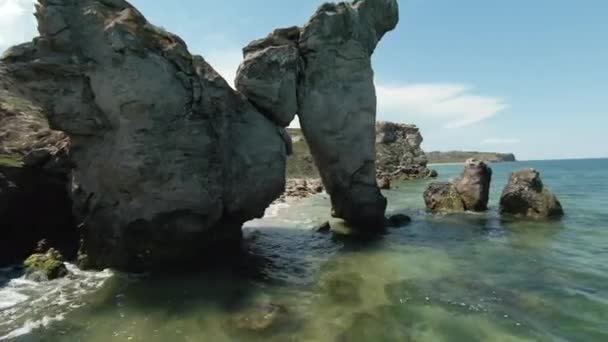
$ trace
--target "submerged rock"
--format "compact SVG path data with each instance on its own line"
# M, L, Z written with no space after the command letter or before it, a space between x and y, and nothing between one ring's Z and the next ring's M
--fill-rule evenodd
M303 131L332 202L334 216L345 219L350 224L372 230L383 226L386 199L382 196L376 182L375 159L375 146L376 99L371 62L371 57L378 43L385 33L395 28L398 22L398 6L396 0L363 0L350 3L323 4L303 28L299 42L299 48L303 66L298 84L298 113Z
M500 214L509 214L520 217L541 218L560 218L565 214L561 204L557 198L552 192L545 188L538 171L534 169L524 169L513 172L510 177L508 183L504 189L500 201Z
M439 211L443 210L454 211L464 211L465 207L461 197L453 183L446 182L440 182L436 183L432 183L428 186L423 195L426 207L433 211Z
M410 223L411 223L412 219L409 216L402 214L391 215L387 220L387 226L391 227L395 227L395 228L404 226Z
M452 211L483 211L487 210L492 171L485 163L474 159L469 159L465 164L465 168L463 172L457 179L452 182L446 183L447 182L432 183L428 186L423 195L425 203L427 208L433 211L439 211L443 210Z
M67 276L69 273L63 261L63 258L57 250L50 248L44 253L33 254L25 260L24 265L28 278L34 279L53 280Z
M96 268L112 267L137 270L174 265L203 258L201 254L240 244L242 222L262 216L267 206L283 192L286 152L285 132L259 113L250 102L230 87L200 56L192 56L180 38L149 23L138 10L124 0L41 0L36 8L40 37L10 50L3 57L0 67L15 80L14 85L25 98L42 108L52 127L64 132L71 138L71 158L76 167L72 174L71 195L77 217L83 228L83 251L87 256L88 266Z
M323 292L331 302L342 304L355 305L359 304L362 300L361 293L361 288L363 279L359 274L352 272L344 272L342 273L332 273L321 279L320 285Z
M245 311L234 314L227 322L229 329L243 332L264 333L274 330L284 324L289 320L288 315L288 311L284 306L273 304L264 304Z

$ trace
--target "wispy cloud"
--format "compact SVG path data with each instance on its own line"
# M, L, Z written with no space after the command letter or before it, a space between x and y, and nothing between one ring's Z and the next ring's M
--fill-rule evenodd
M377 87L379 114L384 115L388 113L402 113L411 117L434 119L442 121L445 128L458 128L470 125L492 117L507 108L507 104L500 98L475 94L471 87L456 83L419 83L400 85L384 85L380 83Z
M15 44L22 43L30 40L36 35L36 26L33 14L33 0L0 0L0 54L9 47Z
M489 138L482 141L481 144L486 145L509 145L518 144L522 141L520 139L512 138Z

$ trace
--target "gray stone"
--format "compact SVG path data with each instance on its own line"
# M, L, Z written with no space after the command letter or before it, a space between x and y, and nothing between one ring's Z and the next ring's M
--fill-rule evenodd
M192 56L180 38L151 24L126 1L90 0L41 0L35 9L41 34L30 46L15 50L4 57L0 67L16 80L14 85L47 116L52 127L66 133L71 139L71 158L75 164L71 187L75 211L84 233L82 250L89 268L112 267L137 270L180 264L185 261L200 262L200 256L221 245L238 246L240 239L242 222L262 216L267 206L283 192L287 146L283 131L255 109L244 96L236 92L199 56Z
M474 159L470 159L465 162L465 169L459 178L454 181L454 184L463 201L466 210L477 211L486 211L489 199L489 193L492 175L492 170L484 162Z
M295 116L298 108L296 95L299 57L297 42L299 38L299 28L293 28L276 30L265 39L253 42L244 49L244 60L238 69L235 84L237 89L242 93L263 113L279 125L284 127L288 126Z
M534 169L523 169L512 173L508 183L504 189L500 201L500 208L499 210L501 214L508 214L520 217L525 217L541 219L546 218L560 218L565 214L561 204L557 198L552 192L545 188L538 171Z
M298 113L303 131L327 191L331 196L334 216L342 218L355 226L376 229L383 227L386 202L376 183L375 148L376 97L371 64L371 56L383 35L398 24L398 6L396 0L362 0L349 3L323 4L302 29L299 45L303 66L298 87Z

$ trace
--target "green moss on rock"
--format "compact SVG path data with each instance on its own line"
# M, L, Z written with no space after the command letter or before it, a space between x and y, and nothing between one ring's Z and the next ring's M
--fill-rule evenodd
M27 258L24 263L27 275L40 274L44 275L49 280L65 277L69 272L63 262L63 258L59 252L51 248L44 254L40 253L34 254Z
M21 157L17 156L8 155L2 154L0 154L0 166L16 167L20 167L23 165Z

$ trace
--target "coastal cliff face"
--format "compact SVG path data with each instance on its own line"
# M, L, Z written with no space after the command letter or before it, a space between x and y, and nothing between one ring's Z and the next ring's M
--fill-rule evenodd
M182 39L149 23L140 12L124 0L40 0L35 8L40 36L28 43L12 47L1 57L0 70L12 100L0 103L24 103L31 107L26 114L42 118L31 140L27 120L8 120L16 129L1 131L3 138L13 135L1 148L21 158L29 168L61 167L82 239L80 265L86 268L152 269L192 262L201 265L215 250L229 251L240 246L243 222L262 216L265 208L285 190L285 163L293 145L284 127L298 113L326 187L332 198L333 213L355 226L382 227L386 202L375 183L374 151L376 102L370 58L380 38L398 23L396 0L366 0L321 6L304 28L277 29L269 36L244 48L245 59L235 82L241 92L234 91L202 57L191 55ZM13 134L23 128L25 139L43 147L23 148Z
M442 152L435 151L431 152L427 152L428 162L432 164L447 163L461 163L469 159L476 159L487 163L508 162L513 162L517 161L515 155L511 153L482 152L464 151L458 151Z
M438 176L436 172L427 168L427 157L421 146L423 139L419 129L414 125L401 124L389 122L377 122L376 127L376 165L379 178L400 179L416 179L434 177Z
M376 127L376 139L375 143L376 153L376 172L379 179L387 178L400 180L436 177L437 173L427 167L427 158L421 147L423 139L421 132L415 125L402 124L389 122L377 122ZM287 169L288 178L318 178L319 174L314 164L311 153L305 138L299 129L290 128L288 131L293 141L293 155L288 158Z
M72 175L71 193L77 218L83 229L82 263L92 267L116 267L126 269L147 269L192 259L220 245L239 245L242 222L263 215L264 209L283 192L287 146L284 132L255 109L244 96L235 92L200 56L192 56L181 39L152 25L125 0L80 0L39 1L36 10L40 35L34 42L12 48L3 57L2 66L15 81L14 85L27 99L43 109L53 128L64 132L71 138L71 158L75 165Z
M374 228L383 226L386 202L376 183L375 152L374 148L376 112L376 98L370 57L385 33L394 29L398 22L398 8L396 0L363 0L350 3L324 4L301 29L296 27L276 30L267 37L253 42L244 49L245 60L239 69L236 85L239 90L246 94L251 94L250 99L259 108L264 108L279 125L287 125L297 111L303 132L326 189L331 198L333 215L344 219L354 226Z

